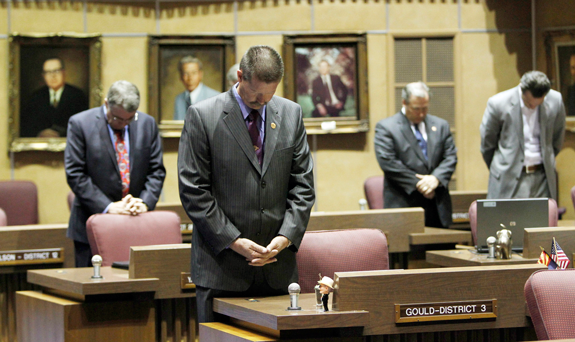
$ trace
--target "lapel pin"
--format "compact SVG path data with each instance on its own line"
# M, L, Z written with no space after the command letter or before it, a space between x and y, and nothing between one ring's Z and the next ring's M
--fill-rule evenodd
M271 128L274 129L276 128L276 124L275 123L271 123Z
M436 126L432 126L431 128L433 132L434 130L434 132L438 130L437 129Z

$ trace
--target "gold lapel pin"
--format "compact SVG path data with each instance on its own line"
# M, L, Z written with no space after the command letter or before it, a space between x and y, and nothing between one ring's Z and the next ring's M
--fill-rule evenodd
M274 129L276 128L276 124L275 123L271 123L271 128Z
M433 132L434 130L434 132L438 130L437 129L436 126L432 126L431 128Z

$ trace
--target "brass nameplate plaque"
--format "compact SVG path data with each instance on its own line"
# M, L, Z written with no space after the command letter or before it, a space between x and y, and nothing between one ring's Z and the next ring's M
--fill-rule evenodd
M187 235L191 235L193 231L193 223L182 223L181 225L180 223L181 232L182 234Z
M64 248L51 248L47 249L22 250L10 251L0 251L0 266L28 265L35 264L60 263L64 263Z
M189 272L181 272L181 289L194 289L197 287L196 286L193 282L191 277L191 273Z
M465 301L434 303L404 304L395 304L395 311L396 323L406 323L436 321L461 320L472 319L493 318L497 318L497 299L489 300Z

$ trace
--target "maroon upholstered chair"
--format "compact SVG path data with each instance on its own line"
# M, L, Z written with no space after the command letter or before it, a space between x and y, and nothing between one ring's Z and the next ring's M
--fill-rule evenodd
M0 207L0 226L6 226L7 224L7 218L5 213Z
M379 270L389 270L388 248L386 235L378 229L350 229L348 230L318 231L310 231L305 233L297 255L297 259L299 278L299 283L302 293L314 293L314 287L319 279L319 272L323 276L327 276L333 279L335 272Z
M373 176L366 179L364 183L364 190L369 209L384 209L384 199L383 195L384 185L384 176Z
M73 191L69 191L67 198L68 208L71 210L75 197L75 195Z
M575 186L571 188L571 197L574 208L575 206Z
M473 245L476 245L477 235L477 202L473 201L468 211L472 235ZM549 199L549 211L549 227L556 227L558 224L558 213L557 202L553 199Z
M175 212L167 211L151 211L136 216L115 214L96 214L91 216L87 222L87 230L88 238L92 254L101 256L103 260L102 266L110 266L113 262L120 261L129 261L130 247L135 246L139 246L169 244L177 244L182 243L182 239L180 227L180 218Z
M39 223L38 212L38 197L36 184L30 181L0 181L0 207L5 211L7 219L7 226L37 224Z
M524 294L527 302L528 308L537 336L538 340L575 339L575 286L575 269L567 269L565 270L540 270L533 273L527 281L524 288Z

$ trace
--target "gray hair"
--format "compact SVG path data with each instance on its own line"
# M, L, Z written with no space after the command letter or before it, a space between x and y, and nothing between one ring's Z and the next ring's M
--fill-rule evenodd
M136 86L129 82L124 80L120 80L113 83L109 90L107 95L107 99L109 106L119 106L128 112L134 112L138 109L140 101L140 94Z
M198 66L199 70L203 70L203 65L200 59L197 58L190 55L188 55L181 58L178 64L178 69L181 76L183 75L183 66L186 64L190 63L194 63L198 64Z
M407 84L402 90L402 99L408 104L412 95L418 98L430 97L430 90L428 86L423 82L419 81L420 82L415 82Z
M234 64L228 71L226 75L227 80L231 82L235 83L238 81L237 74L237 70L239 70L239 64Z
M239 68L242 70L242 78L249 82L254 76L260 81L267 83L279 82L283 76L284 72L284 65L281 57L277 51L269 46L259 45L250 47L241 60Z
M539 71L529 71L522 76L520 82L520 86L522 93L524 93L529 90L533 97L538 98L544 97L549 91L551 87L550 81L544 73Z

